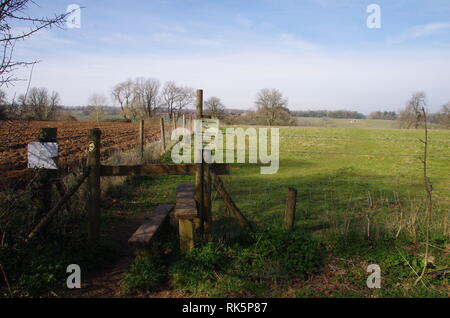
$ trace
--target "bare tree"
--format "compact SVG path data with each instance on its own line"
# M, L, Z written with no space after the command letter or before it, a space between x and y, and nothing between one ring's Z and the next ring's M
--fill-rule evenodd
M164 85L161 98L162 100L162 105L168 113L170 119L175 118L176 121L180 116L182 112L187 106L193 102L194 98L194 89L187 87L177 86L174 81L169 81Z
M103 116L103 108L108 105L108 101L107 97L101 94L94 94L90 96L89 101L89 108L91 116L98 122L100 121L100 120Z
M438 119L437 117L438 122L446 128L450 128L450 101L442 106L438 114L437 115Z
M133 95L134 85L132 80L128 80L118 84L113 88L112 93L113 98L115 102L119 104L121 108L123 117L126 119L135 119L137 115L133 109Z
M37 5L36 0L3 0L0 4L0 43L1 47L0 80L0 86L10 83L19 79L14 76L14 72L17 68L37 63L37 61L21 61L13 58L14 48L17 41L26 39L41 30L54 26L61 27L67 17L71 12L60 14L56 14L51 17L33 17L26 13L31 5ZM14 27L19 23L23 26L19 29Z
M400 111L398 119L400 124L400 128L408 128L406 129L414 128L416 129L423 125L423 120L422 115L423 117L422 109L426 107L426 94L423 92L415 92L407 103L405 108Z
M260 119L261 123L263 123L270 126L275 125L291 125L293 122L292 118L287 107L288 101L282 94L279 90L275 89L268 89L266 88L259 91L256 97L255 104L257 108L256 116Z
M133 100L135 105L140 108L144 118L151 118L155 114L159 107L160 101L159 93L160 83L157 79L150 78L146 79L141 77L136 79L134 83L134 96Z
M213 96L206 100L205 102L206 114L211 115L209 116L215 117L219 119L223 119L225 116L225 107L220 98Z
M52 92L50 95L49 92L46 88L41 88L31 87L27 95L21 94L18 99L20 110L19 114L21 118L25 119L36 120L51 120L55 119L60 101L60 95L56 92Z

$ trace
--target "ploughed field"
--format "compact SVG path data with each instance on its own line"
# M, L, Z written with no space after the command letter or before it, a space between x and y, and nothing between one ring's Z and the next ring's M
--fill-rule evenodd
M100 128L102 132L102 136L101 151L102 159L106 158L116 151L122 151L130 149L137 146L138 142L139 123L107 122L62 122L18 121L0 121L0 183L11 188L27 184L32 176L32 170L27 168L27 143L38 140L39 130L46 127L54 127L58 129L57 135L59 147L59 165L61 168L61 172L66 173L72 168L80 166L85 159L88 140L89 129L96 128ZM145 123L145 141L150 142L158 139L160 134L159 122L155 121L150 121Z

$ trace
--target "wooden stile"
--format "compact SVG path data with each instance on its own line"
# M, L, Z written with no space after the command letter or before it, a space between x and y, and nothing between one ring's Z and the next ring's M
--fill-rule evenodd
M159 205L149 217L149 221L141 225L130 238L128 242L130 245L138 247L149 247L153 242L156 237L161 231L162 227L168 222L170 212L174 209L174 205L166 205Z

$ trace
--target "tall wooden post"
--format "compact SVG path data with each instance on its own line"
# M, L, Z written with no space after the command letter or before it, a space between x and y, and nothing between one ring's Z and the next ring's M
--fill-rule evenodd
M144 128L144 120L141 120L139 126L139 149L141 157L141 161L143 159L144 155L144 143L145 145L144 136L145 133Z
M33 186L34 190L33 191L34 204L36 209L37 218L40 219L50 211L52 206L52 184L55 179L57 175L57 170L39 169ZM39 135L38 140L40 142L57 142L57 128L42 128Z
M203 206L203 200L204 194L203 196L204 187L203 185L204 181L203 154L202 149L195 149L196 153L195 154L196 158L201 158L200 163L196 164L195 185L195 200L197 204L198 209L200 218L200 224L196 225L197 229L203 234L203 225L204 221ZM199 89L196 92L196 119L201 119L203 115L203 90Z
M186 128L186 118L185 114L183 114L182 119L183 128Z
M166 144L165 135L164 118L162 117L160 118L161 134L161 139L162 149L164 153L166 150Z
M284 227L288 232L293 231L294 227L295 217L296 204L297 196L297 190L294 188L289 188L288 191L286 198L286 204L284 218Z
M88 157L87 164L90 169L90 173L88 179L88 200L87 204L88 216L88 239L91 244L94 244L98 242L100 235L100 202L101 198L100 179L100 156L101 134L101 130L97 128L90 129L88 149Z
M204 182L203 187L204 185L203 196L203 203L204 225L204 235L206 240L210 240L212 237L212 213L211 208L212 210L211 197L211 181L210 166L207 162L204 165ZM211 150L203 150L204 161L211 162Z

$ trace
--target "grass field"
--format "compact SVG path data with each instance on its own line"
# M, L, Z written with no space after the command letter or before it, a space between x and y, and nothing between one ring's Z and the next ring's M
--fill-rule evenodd
M353 120L349 119L331 118L297 117L295 117L296 121L299 126L310 127L324 127L347 128L358 128L381 129L393 129L398 128L398 122L391 120L383 120L361 119Z
M125 267L121 283L109 280L107 287L115 292L109 296L136 295L147 297L435 297L449 297L449 237L450 131L430 130L429 176L433 186L433 209L428 273L418 285L413 284L424 264L425 216L423 169L420 158L423 154L422 131L417 130L323 127L280 127L280 167L276 174L260 175L260 164L231 164L231 175L221 177L236 204L255 227L255 232L242 231L229 213L217 193L213 191L214 238L212 242L199 245L187 254L179 254L176 230L170 232L159 246L164 257L137 255L130 267ZM22 251L32 262L16 273L16 269L21 260L18 256L10 257L5 272L20 274L13 286L14 292L23 295L40 295L65 283L65 266L75 262L90 271L102 265L96 259L121 264L121 246L155 206L165 203L175 203L176 185L195 181L193 176L166 176L162 177L139 177L102 179L104 195L102 202L103 241L98 250L87 252L83 250L84 232L86 218L76 213L61 217L54 225L63 224L62 229L74 227L73 231L58 230L52 243ZM295 231L289 234L281 230L287 187L298 188ZM382 285L381 289L369 289L366 284L368 264L378 264L381 269ZM107 164L136 164L140 159L134 150L118 154L117 158ZM159 143L146 150L146 162L154 162ZM82 211L83 196L81 191L80 198L72 202L73 209ZM53 244L71 253L53 255ZM170 152L158 161L171 162ZM82 296L97 295L87 290ZM103 276L107 281L110 272L106 271Z
M297 233L310 233L321 242L321 247L328 252L328 259L318 273L305 280L290 279L261 284L254 281L236 280L234 274L216 272L211 284L201 287L189 286L181 289L192 295L299 297L340 297L345 296L374 297L448 296L448 277L429 277L417 286L413 284L423 263L424 219L424 193L422 164L419 159L423 152L423 131L341 128L280 128L280 170L274 175L261 175L259 165L251 164L232 164L231 175L223 178L235 201L244 214L262 230L275 226L281 227L287 188L294 187L298 189L296 228ZM448 268L450 263L448 233L450 170L450 131L432 130L430 134L429 175L433 185L434 207L431 237L432 246L430 266L436 270ZM144 181L144 187L149 187L144 200L150 204L174 202L176 184L184 182L193 182L192 177L163 177ZM235 236L234 229L226 220L230 220L225 207L214 192L213 214L219 238ZM383 288L373 290L366 288L367 264L380 264L383 275ZM223 290L224 281L228 282L229 292Z
M299 117L295 117L298 126L307 127L321 127L344 128L352 128L375 129L398 129L400 126L399 122L395 120L384 120L362 119L353 120L349 119L331 118L319 118ZM432 123L430 128L439 128L437 124Z

